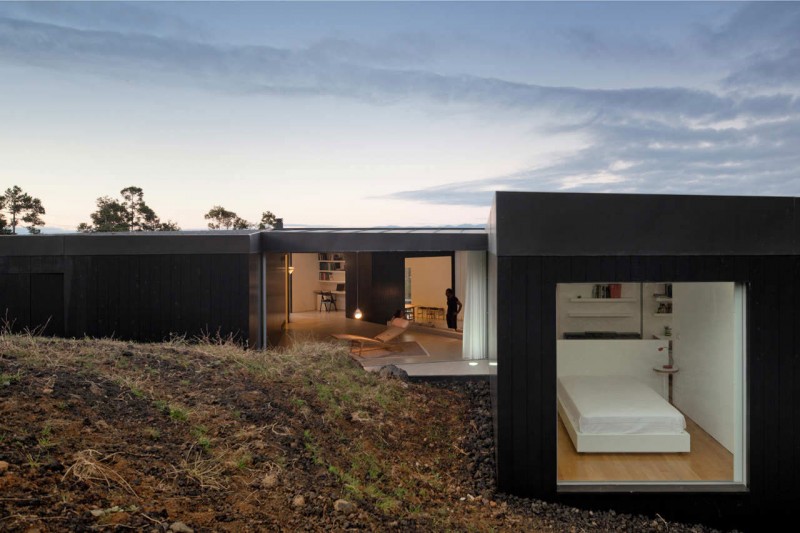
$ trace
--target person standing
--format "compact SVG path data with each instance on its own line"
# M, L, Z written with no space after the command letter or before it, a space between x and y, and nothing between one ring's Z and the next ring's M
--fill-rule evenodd
M463 306L457 297L456 297L452 288L449 288L444 292L447 299L447 310L446 314L447 326L450 329L457 330L457 316Z

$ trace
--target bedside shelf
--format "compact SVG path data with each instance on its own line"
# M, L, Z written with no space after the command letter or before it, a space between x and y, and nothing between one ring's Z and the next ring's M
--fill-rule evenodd
M571 312L567 315L572 318L628 318L633 316L633 313L595 312Z
M634 298L625 297L621 298L581 298L573 297L568 300L573 303L633 303L638 302L638 299Z

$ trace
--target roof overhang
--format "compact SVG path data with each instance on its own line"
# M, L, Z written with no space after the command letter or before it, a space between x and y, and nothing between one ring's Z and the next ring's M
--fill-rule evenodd
M321 229L293 229L275 230L262 233L262 250L273 252L318 252L331 251L354 252L358 251L373 252L389 252L487 251L487 233L484 229L462 228L379 228L347 229L323 228Z

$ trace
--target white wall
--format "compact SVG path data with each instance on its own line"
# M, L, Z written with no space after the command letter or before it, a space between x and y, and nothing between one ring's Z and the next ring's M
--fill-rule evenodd
M292 265L294 269L292 276L292 308L293 312L300 312L317 310L317 303L318 299L313 291L320 289L319 276L319 266L318 255L315 253L292 253Z
M665 315L655 316L660 303L656 298L655 294L662 294L665 289L664 283L644 283L642 291L643 313L643 338L647 339L652 338L654 335L663 336L665 326L673 327L673 320L672 315Z
M738 425L736 419L736 385L741 376L737 369L736 338L737 333L733 283L674 283L673 288L673 358L680 371L673 377L673 404L733 453L735 448Z
M435 257L405 258L405 267L411 269L411 297L413 305L422 306L446 308L445 290L451 287L452 281L451 275L452 271L451 258L447 256ZM463 299L463 295L456 294L459 299Z
M557 376L575 375L594 376L630 376L647 385L666 398L662 376L653 371L653 367L659 367L668 362L668 341L654 340L557 340Z
M579 302L570 300L579 296L583 299L591 299L594 283L569 283L557 285L557 330L558 338L562 340L564 332L606 331L621 332L640 332L640 308L639 297L640 285L636 283L622 283L622 297L634 299L627 302L610 299L606 302ZM586 318L570 317L570 313L623 314L628 314L630 317L596 317Z

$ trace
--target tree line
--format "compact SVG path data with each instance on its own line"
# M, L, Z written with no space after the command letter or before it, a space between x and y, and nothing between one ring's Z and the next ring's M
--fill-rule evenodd
M145 203L143 190L139 187L132 186L121 189L119 198L104 196L96 199L97 209L90 214L90 222L83 222L77 227L77 231L86 233L105 232L176 231L180 231L178 224L171 220L162 221L151 207ZM7 189L0 197L0 234L16 234L18 226L22 223L29 233L36 234L40 233L45 221L40 217L47 213L40 200L23 191L20 187L16 185ZM215 205L204 215L209 229L214 230L249 229L263 229L275 227L277 217L270 211L263 212L259 222L251 223L219 205Z

